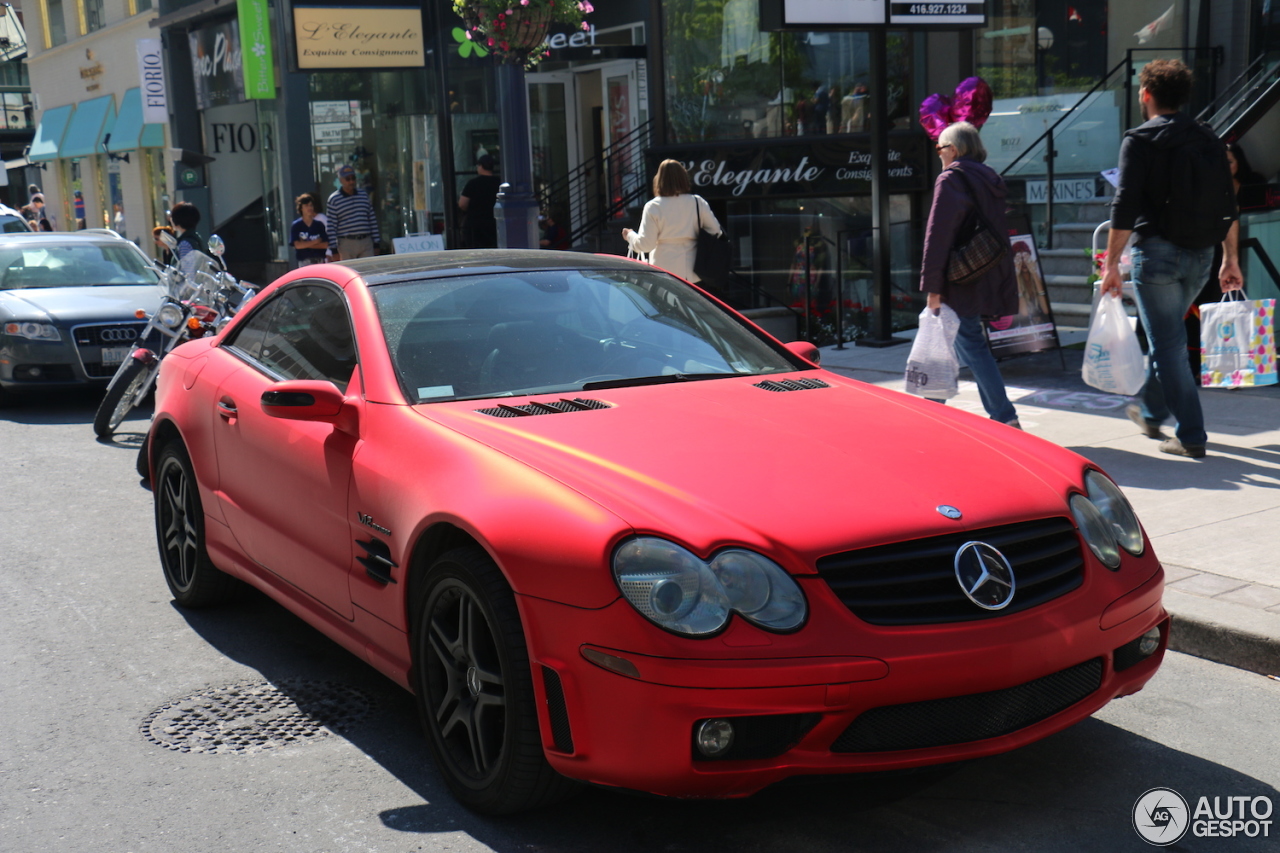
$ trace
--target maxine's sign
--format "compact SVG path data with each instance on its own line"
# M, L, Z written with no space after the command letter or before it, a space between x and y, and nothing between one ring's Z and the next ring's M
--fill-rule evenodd
M819 196L864 194L871 191L872 167L869 145L845 142L819 141L815 136L812 142L793 142L757 147L719 147L694 151L670 147L652 151L651 174L662 159L677 159L687 167L696 191L705 196L716 198L750 198L772 196ZM925 189L928 181L926 142L923 138L906 138L890 142L888 175L891 191L908 191Z

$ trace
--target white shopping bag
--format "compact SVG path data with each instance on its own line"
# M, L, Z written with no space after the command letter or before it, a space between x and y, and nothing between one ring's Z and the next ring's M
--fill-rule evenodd
M1242 291L1232 291L1224 294L1220 302L1202 305L1200 309L1202 354L1201 361L1201 386L1233 388L1277 384L1277 365L1275 325L1275 299L1249 300Z
M944 400L955 396L958 392L958 379L959 365L954 348L954 344L960 321L953 309L944 303L937 314L927 308L919 315L919 327L908 358L905 372L906 392L931 399Z
M1120 297L1113 294L1106 294L1101 297L1095 310L1086 343L1082 374L1085 383L1107 393L1131 396L1137 394L1145 383L1146 371L1144 359L1136 334L1125 311Z

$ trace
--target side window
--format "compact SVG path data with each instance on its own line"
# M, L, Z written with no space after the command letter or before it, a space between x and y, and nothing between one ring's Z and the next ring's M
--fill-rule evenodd
M230 343L271 371L287 379L329 380L345 391L356 364L355 347L346 306L339 292L323 286L303 285L285 290L251 319Z

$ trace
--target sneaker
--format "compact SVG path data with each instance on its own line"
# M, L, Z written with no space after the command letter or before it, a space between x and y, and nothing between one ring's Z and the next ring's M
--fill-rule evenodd
M1145 436L1152 439L1166 439L1158 423L1153 423L1145 419L1139 406L1135 404L1128 404L1125 409L1126 414L1140 429Z
M1206 448L1202 445L1183 445L1177 437L1165 439L1159 446L1159 450L1164 453L1197 459L1206 457Z

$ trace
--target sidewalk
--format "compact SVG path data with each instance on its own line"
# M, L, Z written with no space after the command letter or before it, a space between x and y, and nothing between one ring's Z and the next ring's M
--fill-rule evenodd
M1024 430L1073 450L1100 465L1120 484L1135 508L1166 571L1165 605L1174 618L1169 648L1280 678L1280 387L1235 390L1201 389L1209 438L1207 459L1192 460L1159 453L1158 442L1139 434L1123 411L1130 398L1103 394L1084 384L1080 377L1082 348L1069 349L1058 350L1005 360L999 365ZM857 379L901 391L910 342L889 347L822 348L822 367ZM961 371L961 394L947 403L986 416L967 370ZM1063 347L1084 342L1086 330L1060 328ZM912 338L911 331L896 333L895 337Z

